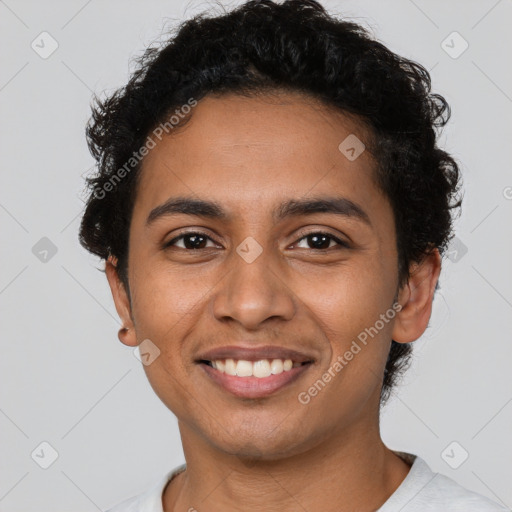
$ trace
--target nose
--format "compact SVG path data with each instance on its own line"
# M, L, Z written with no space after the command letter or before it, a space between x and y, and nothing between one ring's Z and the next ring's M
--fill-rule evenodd
M214 317L221 321L231 320L240 323L246 330L257 330L261 324L270 319L289 320L293 318L296 308L296 301L293 292L285 282L283 272L279 270L278 265L270 250L265 249L253 262L246 261L236 253L232 254L231 268L227 275L222 279L216 294L212 295Z

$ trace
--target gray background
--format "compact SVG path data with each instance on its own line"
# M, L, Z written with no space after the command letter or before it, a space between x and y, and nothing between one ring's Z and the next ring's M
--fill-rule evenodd
M172 1L52 1L0 0L0 106L1 112L0 269L1 356L0 419L0 511L99 511L148 488L166 472L184 461L176 420L154 394L132 349L117 341L118 320L100 262L80 248L76 237L83 203L83 179L94 163L85 145L84 132L91 94L123 86L129 75L129 60L160 35L164 17L169 24L209 7L207 3ZM392 448L420 454L435 471L442 472L469 488L512 507L512 381L510 372L512 319L512 179L510 162L512 91L510 62L512 1L395 1L331 1L323 3L332 13L342 13L366 25L392 49L425 65L431 71L435 90L448 98L454 115L440 142L462 162L465 191L464 211L457 223L457 241L445 262L430 328L414 345L417 356L398 393L385 409L382 420L383 439ZM39 34L45 30L58 42L57 50L45 60L30 47L33 40L42 47ZM51 462L51 448L39 446L45 440L59 455L47 470L39 466ZM456 58L465 43L456 36L447 37L456 30L470 46ZM51 49L51 41L45 38L44 49Z

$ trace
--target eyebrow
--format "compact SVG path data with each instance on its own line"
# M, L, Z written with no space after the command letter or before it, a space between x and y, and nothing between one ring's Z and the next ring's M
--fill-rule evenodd
M361 221L371 227L372 225L368 215L360 206L348 198L340 197L315 197L306 199L290 199L279 204L272 212L272 219L276 222L292 217L304 216L319 213L333 214L351 218ZM179 214L183 214L224 221L230 221L232 217L220 204L214 201L184 197L175 197L169 199L164 203L154 208L150 213L146 221L146 226L148 226L159 218Z

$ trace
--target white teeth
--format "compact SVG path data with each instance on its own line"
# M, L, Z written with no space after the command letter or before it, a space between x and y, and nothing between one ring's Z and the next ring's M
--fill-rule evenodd
M253 367L252 372L255 377L262 378L267 377L271 375L270 363L266 360L260 360L253 363Z
M236 370L236 364L234 360L232 359L227 359L225 362L225 368L224 370L226 374L231 375L237 375Z
M241 377L245 377L254 376L258 378L263 378L282 373L284 371L289 371L294 367L301 366L301 363L295 363L290 359L283 360L281 359L274 359L270 360L264 359L252 362L247 360L235 360L230 358L225 360L219 360L211 361L212 367L223 373L230 375Z
M253 372L253 364L249 361L243 360L239 360L237 363L236 368L236 372L237 376L242 377L252 376Z
M273 359L270 365L272 375L273 374L278 374L283 372L284 370L283 365L283 361L279 359Z

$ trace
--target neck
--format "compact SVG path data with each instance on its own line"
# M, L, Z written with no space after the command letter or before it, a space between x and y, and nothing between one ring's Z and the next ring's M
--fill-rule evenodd
M166 488L163 495L164 512L172 512L176 510L219 512L227 510L235 512L274 512L290 512L300 510L321 510L325 512L373 511L379 508L394 492L406 476L410 468L406 463L384 445L380 437L378 423L371 428L354 425L298 454L273 460L250 460L218 450L180 422L180 430L187 466L186 471L177 476Z

